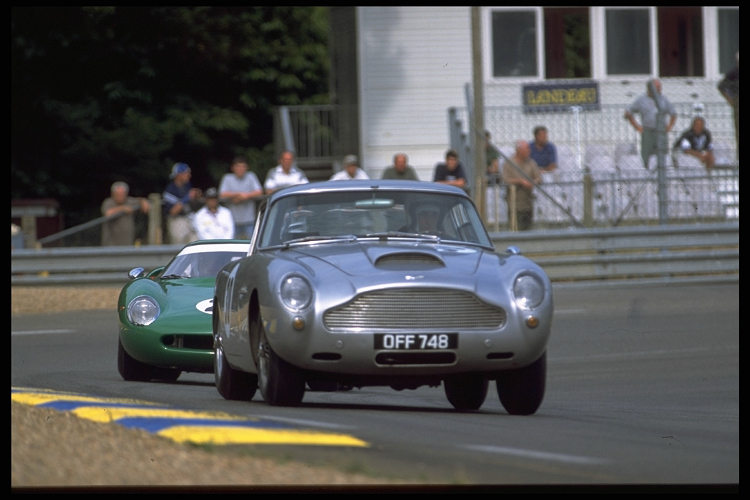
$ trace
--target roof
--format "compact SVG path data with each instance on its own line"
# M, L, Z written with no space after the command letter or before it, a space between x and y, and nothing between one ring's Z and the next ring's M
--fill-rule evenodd
M296 185L287 187L273 193L270 198L273 199L293 194L346 191L390 190L440 193L469 197L465 191L457 187L434 182L420 181L390 180L371 179L365 180L324 181Z

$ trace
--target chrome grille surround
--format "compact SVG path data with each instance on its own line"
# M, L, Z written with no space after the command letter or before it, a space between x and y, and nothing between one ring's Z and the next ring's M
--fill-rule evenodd
M502 327L506 321L507 315L504 309L481 301L473 293L452 289L430 288L395 288L368 292L359 295L346 304L327 310L323 316L324 325L331 331L414 330L441 330L494 329Z

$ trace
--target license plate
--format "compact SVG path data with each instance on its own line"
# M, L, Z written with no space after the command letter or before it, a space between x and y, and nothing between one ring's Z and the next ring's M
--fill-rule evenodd
M374 334L374 349L401 350L434 350L455 349L458 345L458 337L456 333L439 333L435 334Z

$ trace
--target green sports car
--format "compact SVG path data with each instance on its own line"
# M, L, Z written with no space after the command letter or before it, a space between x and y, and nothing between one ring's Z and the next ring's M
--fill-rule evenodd
M212 312L216 274L225 265L248 254L249 240L200 240L186 244L166 266L157 268L148 273L138 266L129 272L130 281L121 290L118 301L119 332L117 366L122 378L129 381L176 380L182 371L212 373L214 368L212 325Z

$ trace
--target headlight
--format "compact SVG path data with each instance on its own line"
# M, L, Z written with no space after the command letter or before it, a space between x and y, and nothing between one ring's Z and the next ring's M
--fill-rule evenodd
M519 308L524 309L532 309L538 307L544 298L544 284L535 276L527 274L516 278L513 288L514 297L515 301Z
M149 296L142 295L137 297L130 301L127 308L127 316L130 322L136 325L145 326L149 325L155 321L160 315L160 308L156 300Z
M281 284L280 295L281 299L285 306L292 310L297 311L305 308L311 303L313 294L312 289L308 282L304 278L297 276L289 276L283 280Z

